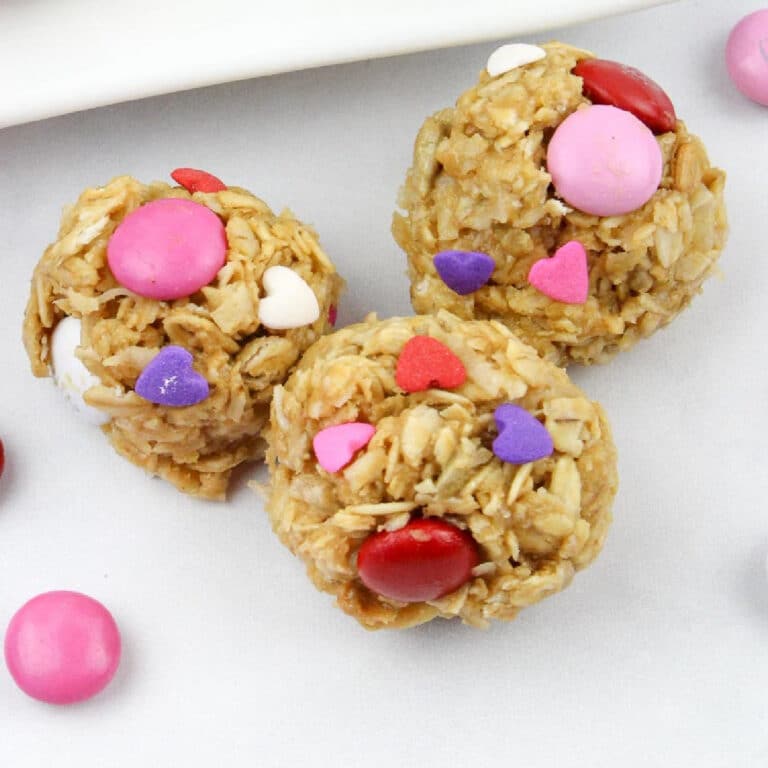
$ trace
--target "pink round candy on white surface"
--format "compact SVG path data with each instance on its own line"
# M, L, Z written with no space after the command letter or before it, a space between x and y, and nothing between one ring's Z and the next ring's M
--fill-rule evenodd
M28 602L14 615L8 627L5 638L5 660L10 673L20 689L33 698L53 704L67 704L85 700L100 692L112 679L119 664L121 653L121 641L119 631L113 617L102 604L83 594L67 591L55 591L39 595Z
M757 103L768 106L768 7L747 15L738 22L729 35L726 47L726 62L730 78L739 90L746 96Z
M226 261L227 241L224 226L218 216L205 206L191 200L179 199L161 199L146 204L129 213L112 234L107 247L107 256L110 269L119 283L140 296L158 300L171 300L189 296L211 282Z
M629 112L608 105L595 105L574 112L559 125L552 137L547 150L547 167L557 192L569 205L583 212L599 216L621 215L640 208L653 196L661 180L663 165L661 150L651 130Z

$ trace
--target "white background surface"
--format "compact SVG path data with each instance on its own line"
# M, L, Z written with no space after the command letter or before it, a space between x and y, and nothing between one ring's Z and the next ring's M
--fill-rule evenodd
M457 0L389 0L383 3L355 0L284 0L269 4L252 0L226 0L221 9L209 0L105 2L101 0L1 0L0 11L0 72L7 74L0 103L0 127L96 106L255 76L481 40L535 31L557 23L566 24L657 4L666 0L486 0L471 7Z
M18 768L193 766L543 766L627 768L636 766L763 767L768 763L768 624L766 458L768 372L765 365L768 194L767 111L739 96L726 78L721 54L729 27L755 2L710 0L673 5L549 34L639 67L664 85L689 127L705 139L713 159L729 171L728 195L733 233L722 263L723 272L672 326L604 367L573 371L574 378L608 408L620 453L621 488L604 554L567 591L525 611L515 622L483 632L440 620L406 632L367 633L310 586L299 563L273 538L258 499L241 482L227 505L191 501L117 457L99 432L79 422L49 382L32 379L19 337L32 265L56 231L60 208L85 188L125 171L149 181L182 164L205 168L313 222L350 286L339 319L349 323L374 308L384 316L409 313L403 258L388 234L393 203L421 120L472 84L494 45L481 45L274 77L103 109L0 131L0 246L4 305L0 313L0 434L6 443L9 464L0 484L0 628L26 599L43 590L68 587L89 593L110 607L124 632L124 661L114 682L99 698L61 710L28 700L0 667L0 765Z

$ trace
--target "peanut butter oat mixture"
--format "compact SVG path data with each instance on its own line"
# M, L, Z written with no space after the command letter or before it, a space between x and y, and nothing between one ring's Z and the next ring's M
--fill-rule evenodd
M262 457L265 446L262 436L274 387L283 381L304 350L328 329L328 309L337 302L342 282L311 229L286 212L276 217L262 200L242 189L231 187L221 192L189 194L185 189L160 183L146 185L124 175L101 187L85 190L75 205L65 209L57 239L48 247L35 269L22 334L35 376L50 376L50 337L56 325L65 315L82 319L79 359L102 383L87 390L83 399L111 418L102 428L117 452L153 474L161 476L185 492L209 499L223 499L232 469L243 462ZM213 281L188 298L164 302L141 297L118 284L107 266L106 243L122 219L140 205L163 198L193 199L216 213L225 225L228 248L226 262ZM163 346L176 344L192 352L195 369L208 380L211 395L197 405L179 408L159 406L140 398L133 390L138 376ZM259 325L258 304L264 294L261 279L265 270L276 265L290 267L308 283L320 304L320 318L310 326L274 332Z
M663 156L663 174L658 190L644 206L628 214L603 218L573 210L556 196L546 165L546 149L553 132L570 113L591 103L582 93L582 79L570 72L579 61L593 54L553 42L544 46L546 57L493 78L484 70L477 84L461 95L455 107L442 110L427 119L416 137L413 162L398 200L403 212L395 215L392 234L408 256L412 304L418 313L433 313L443 307L461 318L498 319L548 359L561 364L602 362L664 325L685 308L710 274L725 243L727 224L723 198L724 172L710 165L703 144L678 120L675 131L656 136ZM551 300L527 283L531 265L570 240L579 240L588 251L589 295L585 304L566 304ZM433 258L439 252L452 249L486 252L497 262L489 284L464 297L446 287L434 269Z
M484 628L493 619L512 620L520 609L566 587L576 571L588 565L601 550L611 518L610 509L617 487L616 454L603 409L584 395L562 370L540 358L499 322L464 321L442 310L435 316L366 321L322 338L308 350L285 385L275 386L267 456L273 485L267 507L276 534L305 564L315 586L336 596L339 606L367 628L406 627L438 617L460 617L464 622ZM467 584L435 601L404 604L381 596L363 586L355 561L360 547L373 532L398 530L419 516L442 519L472 533L480 558ZM408 394L397 386L394 373L403 344L416 335L427 335L445 344L462 362L468 375L464 384L452 390L434 389ZM494 411L501 403L515 403L543 422L555 446L550 457L517 466L500 460L490 448L495 434ZM376 428L372 439L345 468L331 474L320 467L313 452L313 437L322 429L348 422L367 422Z

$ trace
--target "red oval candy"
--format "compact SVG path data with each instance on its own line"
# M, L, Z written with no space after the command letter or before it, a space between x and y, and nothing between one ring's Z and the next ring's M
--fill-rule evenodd
M664 90L656 83L637 69L617 62L597 59L581 60L572 71L576 75L583 79L583 94L595 104L608 105L628 111L640 120L656 134L674 131L676 124L676 116L673 104Z
M449 523L436 519L416 519L397 531L385 531L374 534L365 541L359 550L357 564L361 580L369 589L385 597L404 602L418 602L437 599L457 589L471 578L471 570L479 561L476 545L470 534Z
M191 193L199 192L210 193L218 192L226 190L227 186L217 177L205 171L191 168L177 168L170 174L173 179Z

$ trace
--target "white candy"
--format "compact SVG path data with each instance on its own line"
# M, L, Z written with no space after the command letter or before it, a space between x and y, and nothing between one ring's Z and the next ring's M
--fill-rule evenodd
M74 353L80 344L81 336L81 321L73 317L65 317L55 327L51 337L51 359L55 382L75 408L88 421L98 426L109 421L109 416L86 403L83 398L84 393L93 386L100 384L100 379L91 373Z
M491 77L495 77L518 67L543 59L546 55L546 51L538 46L527 44L515 43L504 45L496 49L490 56L487 62L486 69Z
M259 321L266 327L277 330L296 328L311 324L317 320L320 315L320 308L315 294L303 278L291 269L283 266L273 266L266 270L263 276L263 287L268 295L259 302Z

